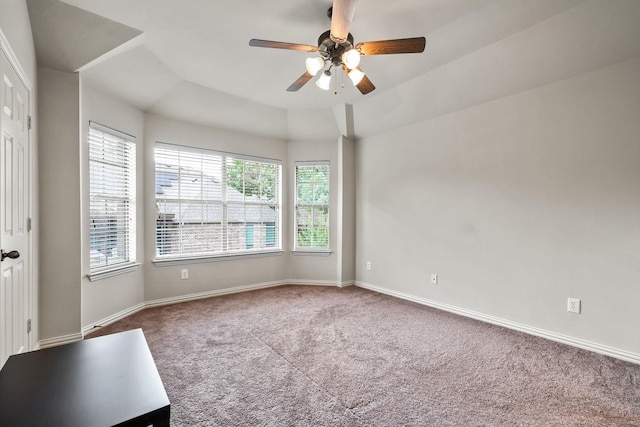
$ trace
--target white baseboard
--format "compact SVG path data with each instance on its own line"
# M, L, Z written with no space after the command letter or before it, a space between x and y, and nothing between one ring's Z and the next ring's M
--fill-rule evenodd
M45 349L45 348L57 346L74 342L79 341L83 339L83 333L73 333L75 334L70 334L51 338L40 340L38 346L39 349Z
M103 327L129 316L146 308L155 307L177 303L190 301L243 292L286 285L302 285L333 286L342 287L353 283L342 283L323 281L295 280L284 280L232 287L219 290L215 290L147 301L126 309L100 320L84 326L81 333L67 335L40 340L36 345L36 349L41 349L69 343L81 340L86 336L97 330L96 326Z
M290 279L282 283L285 284L292 285L315 286L329 286L338 287L342 286L340 282L334 282L323 280L308 280Z
M496 317L478 312L431 300L405 293L369 284L364 282L356 281L356 286L395 297L438 309L466 317L471 318L517 331L540 337L553 341L579 348L619 359L629 362L640 364L640 354L634 353L608 346L565 335Z
M273 282L267 282L256 284L239 286L235 287L209 291L166 298L149 301L145 302L145 308L155 307L177 303L203 299L212 297L237 293L260 289L263 289L287 284L289 282L275 281Z
M608 346L557 333L474 311L377 286L358 281L334 282L307 280L286 280L239 286L235 287L160 299L145 302L121 311L84 327L81 333L71 334L40 340L36 348L42 349L82 340L85 334L89 334L93 331L95 326L106 326L144 309L153 307L255 290L287 285L335 286L340 287L355 285L359 287L449 312L511 329L608 356L634 363L640 364L640 354L634 353Z
M82 332L84 336L88 335L97 330L101 327L103 327L122 319L142 310L146 307L146 303L141 303L134 306L121 311L105 318L99 321L91 323L91 324L84 326Z
M389 289L358 281L336 282L291 279L291 280L267 282L185 295L154 300L141 303L83 327L82 332L40 340L36 348L42 349L78 341L95 330L95 326L106 326L142 310L148 308L243 292L286 285L327 286L342 287L354 285L377 292L456 314L529 334L633 363L640 364L640 354L634 353L608 346L557 333L474 311Z
M46 348L78 341L83 339L85 335L89 335L93 332L97 330L96 326L104 327L129 316L146 308L154 307L195 300L258 289L260 289L288 284L288 282L269 282L254 285L240 286L232 288L204 292L160 299L144 302L136 305L85 326L82 329L82 333L73 334L45 339L39 341L38 348Z

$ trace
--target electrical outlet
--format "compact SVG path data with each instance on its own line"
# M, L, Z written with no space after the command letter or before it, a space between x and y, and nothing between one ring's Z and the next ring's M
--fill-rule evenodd
M436 274L431 274L431 283L434 284L438 284L438 275Z
M368 270L372 270L372 263L369 261L367 261L366 265L366 269Z
M188 269L182 269L181 272L181 279L187 279L189 278Z
M581 300L576 298L568 298L567 303L567 311L573 313L580 314L581 310Z

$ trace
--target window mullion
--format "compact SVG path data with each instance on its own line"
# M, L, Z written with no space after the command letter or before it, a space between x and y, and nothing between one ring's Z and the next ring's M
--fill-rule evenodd
M222 164L221 166L222 170L221 174L222 178L221 188L222 202L222 244L222 251L227 253L228 249L228 210L227 179L228 181L227 172L227 168L226 157L222 157Z

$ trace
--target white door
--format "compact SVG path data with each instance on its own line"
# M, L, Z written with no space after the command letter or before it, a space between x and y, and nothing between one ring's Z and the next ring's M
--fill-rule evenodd
M28 127L27 120L29 93L2 50L0 61L0 244L2 251L2 259L0 266L0 368L10 355L20 353L28 349L28 333L27 329L29 294L29 279L28 274L29 248L27 224L28 206Z

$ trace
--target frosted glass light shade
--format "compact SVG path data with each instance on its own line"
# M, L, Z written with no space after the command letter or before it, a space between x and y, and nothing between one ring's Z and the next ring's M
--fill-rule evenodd
M324 90L329 90L331 81L331 75L330 71L326 70L320 77L316 82L316 85L320 88Z
M313 57L315 58L310 58L306 59L306 68L309 73L313 76L315 76L324 66L324 59L321 57Z
M349 71L348 76L352 81L354 85L357 85L362 80L365 75L365 73L360 70L356 68Z
M360 53L355 49L351 49L343 54L342 57L342 62L348 67L346 68L353 69L355 68L359 65L360 61Z

